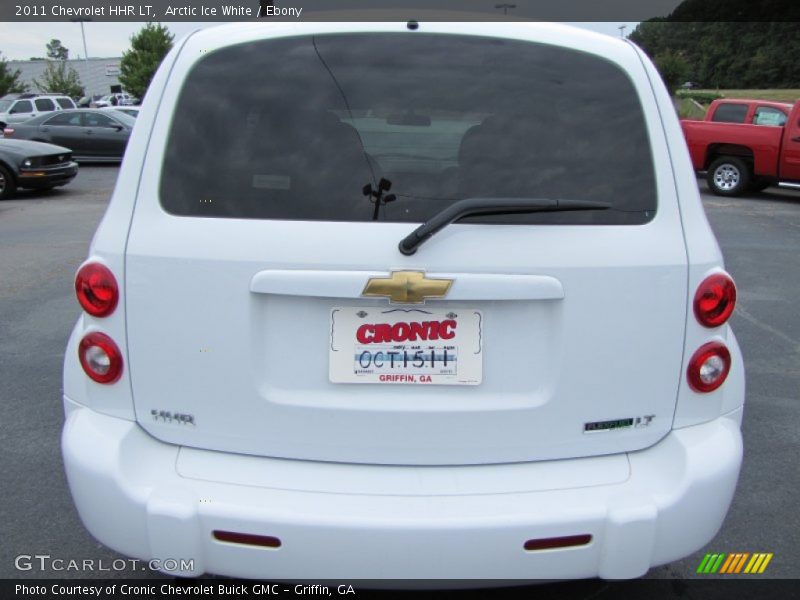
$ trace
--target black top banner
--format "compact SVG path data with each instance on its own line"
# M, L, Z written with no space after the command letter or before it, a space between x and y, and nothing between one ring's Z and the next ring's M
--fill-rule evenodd
M561 21L643 21L656 18L668 18L679 21L800 21L800 3L795 0L591 0L142 0L4 0L0 5L0 20L24 22L69 21L217 21L221 22L254 20L313 21L395 21L417 20L438 21L487 21L510 20Z

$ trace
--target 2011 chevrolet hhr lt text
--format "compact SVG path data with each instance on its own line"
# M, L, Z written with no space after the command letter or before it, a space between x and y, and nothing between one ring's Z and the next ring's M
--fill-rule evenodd
M556 24L377 23L238 24L203 30L177 44L157 71L129 144L113 196L75 281L82 313L69 341L65 361L63 454L71 492L85 526L100 542L133 558L193 558L193 572L270 579L632 578L700 549L717 534L731 501L740 468L744 374L741 353L728 323L737 294L702 208L689 154L672 103L654 67L638 48L624 41Z

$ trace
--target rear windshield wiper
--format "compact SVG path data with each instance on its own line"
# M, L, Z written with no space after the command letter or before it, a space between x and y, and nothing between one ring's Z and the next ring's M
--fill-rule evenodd
M467 216L482 215L498 215L518 213L574 211L587 210L604 210L611 207L611 203L589 201L558 199L534 198L468 198L453 203L435 215L412 232L400 242L398 248L403 255L413 255L420 245L446 226Z

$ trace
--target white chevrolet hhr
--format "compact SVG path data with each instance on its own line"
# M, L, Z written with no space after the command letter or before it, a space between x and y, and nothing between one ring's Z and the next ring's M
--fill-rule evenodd
M237 24L196 32L168 54L150 86L108 209L75 280L82 312L70 339L65 359L63 455L70 488L84 525L102 543L132 558L193 559L185 575L208 573L267 579L373 578L445 579L632 578L702 548L718 532L733 497L742 458L743 362L728 322L737 294L702 208L689 156L671 100L650 60L631 43L554 24L412 23Z

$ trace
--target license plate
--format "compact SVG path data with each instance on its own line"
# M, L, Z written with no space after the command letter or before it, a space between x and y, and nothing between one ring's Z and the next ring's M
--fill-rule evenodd
M331 310L329 377L332 383L353 383L447 385L479 385L482 379L482 312L471 309L439 310L417 309L338 307Z

